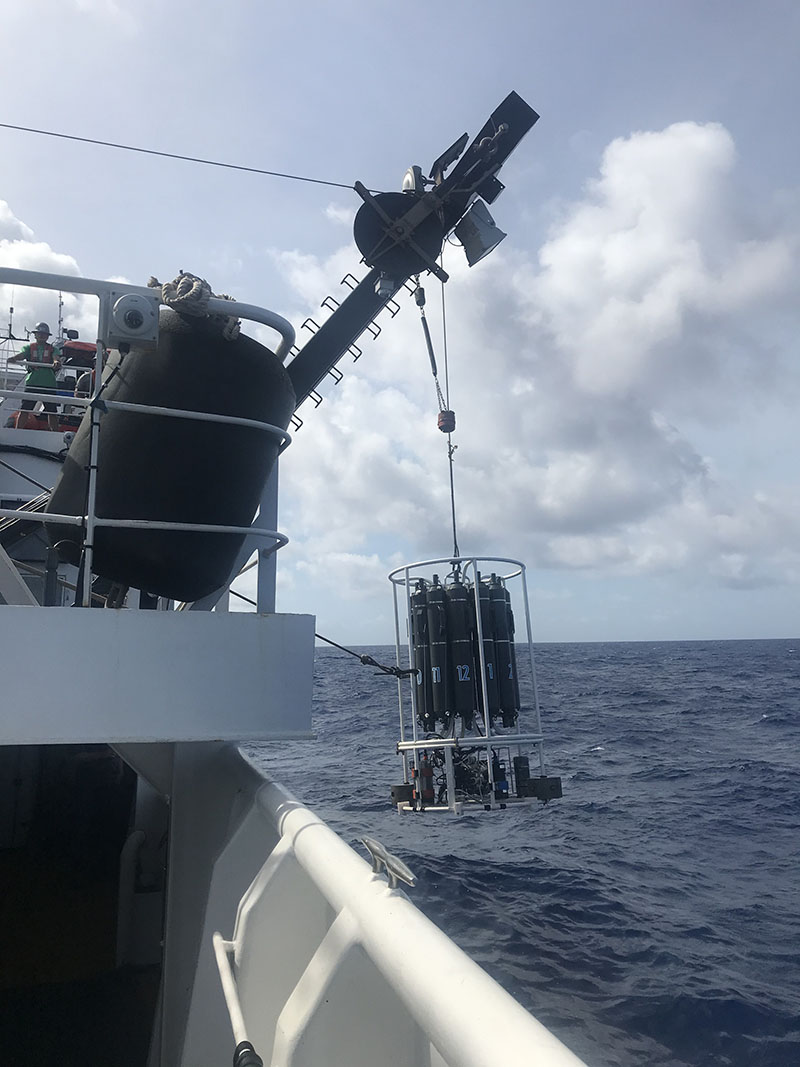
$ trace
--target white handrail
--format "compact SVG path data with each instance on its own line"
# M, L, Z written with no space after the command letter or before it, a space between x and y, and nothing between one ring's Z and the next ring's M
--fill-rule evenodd
M421 750L434 748L441 749L447 748L468 750L475 748L485 748L487 741L486 737L474 736L476 737L436 738L434 742L429 738L420 739L415 741L401 740L395 745L398 752ZM501 734L490 734L489 741L498 748L525 743L538 744L543 743L544 737L542 733L519 734L515 733Z
M0 268L0 283L90 295L102 298L113 292L138 295L152 301L158 294L154 288L81 277L8 268ZM276 313L255 305L213 297L208 301L207 310L211 314L250 319L272 328L282 336L275 353L283 362L295 341L295 332L291 323Z
M202 412L190 409L180 409L151 405L132 404L125 402L105 400L101 397L101 402L106 408L137 413L152 414L201 422L216 422L226 425L235 425L260 429L279 437L281 451L290 444L292 439L290 434L278 426L258 420L235 416L231 416L207 412Z
M62 403L73 405L87 406L92 401L89 399L76 397L67 392L59 392L55 390L39 393L25 390L21 386L13 390L7 389L0 389L0 396L6 398L16 398L22 400L29 400Z
M232 971L229 954L234 948L233 943L224 940L219 932L214 932L212 941L221 983L231 1023L233 1033L237 1046L242 1042L248 1040L246 1026L239 999L235 978Z
M403 565L391 571L388 577L393 584L406 585L405 573L415 568L427 567L442 564L447 565L485 563L506 563L515 565L518 569L508 574L499 576L506 580L519 576L524 570L524 564L517 560L505 557L471 556L453 556L421 561Z
M256 526L241 526L216 524L186 523L168 521L125 518L106 518L95 516L94 523L96 527L127 528L138 530L153 530L182 531L227 534L239 534L273 538L276 542L274 549L285 546L289 540L287 536L278 531ZM86 524L88 516L78 516L0 508L0 518L12 518L48 524L81 526Z
M101 405L108 409L114 409L133 413L150 414L202 422L217 422L221 424L256 428L279 437L281 451L291 443L291 435L279 426L258 420L241 417L201 411L107 400L103 399L101 394ZM90 407L94 398L73 396L67 393L25 391L21 399L48 402L67 403L71 406ZM0 389L0 397L18 397L19 390Z
M584 1063L520 1005L411 903L403 891L389 889L384 877L373 874L368 864L321 820L281 787L269 781L257 793L257 804L281 836L281 849L288 849L333 911L333 918L346 914L358 943L390 985L404 1008L450 1067L485 1067L490 1063L529 1062L544 1067L585 1067ZM226 995L235 997L237 1017L231 1019L233 1028L246 1033L247 1025L226 953L240 948L236 933L232 943L218 942L217 953L225 949L224 970L229 971ZM413 946L424 946L426 965L437 981L420 983L418 969L408 965ZM269 884L258 875L252 886L267 891ZM271 1049L256 1050L267 1058Z

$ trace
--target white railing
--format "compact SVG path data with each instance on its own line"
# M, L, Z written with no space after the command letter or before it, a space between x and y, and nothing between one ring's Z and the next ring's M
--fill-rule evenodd
M317 817L280 786L269 782L256 793L256 807L280 835L276 846L240 902L233 937L229 942L214 934L215 950L235 1044L249 1040L267 1065L289 1067L346 1064L350 1067L372 1067L379 1063L402 1067L485 1067L493 1063L534 1063L542 1067L580 1067L582 1062L420 913L402 890L389 888L385 876L377 873Z
M0 360L0 384L3 389L12 389L17 392L23 391L25 374L17 365L10 365L8 355L4 354ZM0 407L4 401L0 399Z
M152 288L109 282L103 280L36 272L11 268L0 268L0 284L19 285L35 288L97 296L101 303L101 321L104 316L103 302L126 295L138 296L147 301L157 300L157 291ZM287 320L273 312L258 306L212 296L207 303L208 314L248 319L270 327L281 335L281 341L276 350L277 357L284 361L295 341L295 330Z

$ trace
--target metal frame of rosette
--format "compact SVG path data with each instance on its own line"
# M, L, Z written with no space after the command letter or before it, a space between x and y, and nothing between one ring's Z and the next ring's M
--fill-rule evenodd
M26 521L52 522L84 527L84 553L82 607L91 605L92 549L95 529L100 526L144 529L243 534L273 540L273 544L258 551L258 612L274 610L274 593L270 592L271 583L264 570L277 550L289 542L285 534L253 524L246 527L209 524L166 522L128 518L103 518L95 514L99 444L99 427L102 411L114 408L131 412L198 421L214 422L256 428L280 439L279 454L291 443L291 435L280 427L256 420L195 411L103 400L101 396L104 357L110 347L109 340L147 343L155 348L158 332L158 309L162 302L158 290L115 282L0 267L0 284L4 284L96 296L99 300L99 312L94 394L88 398L68 397L70 406L90 408L92 420L86 515L81 516L25 512ZM264 308L227 299L212 297L207 304L207 314L252 320L275 329L282 337L275 354L284 361L295 341L295 330L286 319ZM120 323L126 308L153 313L154 321L146 337L137 338L135 328L126 339ZM274 475L268 480L259 514L276 511ZM24 398L37 401L53 401L53 394L26 392ZM0 517L19 518L19 511L0 508ZM19 390L0 389L1 397L20 398Z
M435 569L447 568L450 573L458 566L464 581L468 582L475 609L480 690L482 699L475 709L475 723L480 722L484 732L467 731L461 719L461 731L457 731L458 718L453 723L453 736L421 737L417 691L412 675L409 679L398 677L398 693L400 736L397 748L402 764L404 782L418 781L422 750L443 749L447 790L447 805L425 805L426 810L447 810L459 814L464 810L465 801L456 798L453 754L455 750L481 753L486 764L488 779L488 796L469 806L495 808L527 801L528 797L509 796L501 801L495 797L495 780L492 755L494 750L507 749L510 776L512 754L524 756L533 748L538 759L539 774L545 776L541 720L532 636L530 607L524 563L507 557L461 556L422 561L401 566L388 575L393 587L397 667L401 669L415 664L412 628L412 592L419 579L430 582ZM490 572L495 573L511 594L513 590L524 606L525 641L530 669L530 678L518 678L520 689L520 706L515 727L502 732L491 722L483 625L480 601L480 581ZM533 731L521 729L523 716L533 719ZM403 611L405 616L406 639L401 636L401 622ZM400 803L397 810L413 810L413 805ZM515 644L519 660L522 642L517 640ZM410 686L410 701L405 695Z

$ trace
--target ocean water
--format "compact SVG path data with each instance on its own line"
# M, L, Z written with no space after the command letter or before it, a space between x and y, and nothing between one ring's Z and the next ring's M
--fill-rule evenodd
M410 895L416 904L591 1067L796 1067L800 1058L800 640L724 642L556 644L537 646L536 657L548 772L563 776L563 800L468 816L398 815L389 807L389 786L402 778L394 748L398 735L397 689L394 680L331 648L317 649L314 710L317 740L250 749L261 765L354 844L364 834L374 835L407 862L419 879ZM393 648L368 648L379 662L393 663Z

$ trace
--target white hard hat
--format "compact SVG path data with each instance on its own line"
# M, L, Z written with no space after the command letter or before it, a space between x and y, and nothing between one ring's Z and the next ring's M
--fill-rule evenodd
M48 324L44 322L40 322L36 324L34 329L34 333L44 333L49 336L51 332Z

